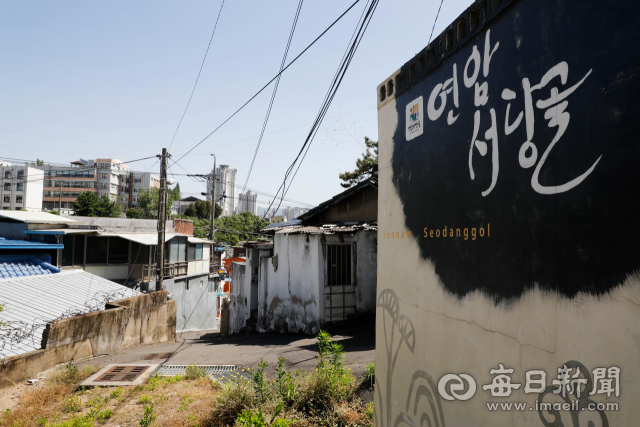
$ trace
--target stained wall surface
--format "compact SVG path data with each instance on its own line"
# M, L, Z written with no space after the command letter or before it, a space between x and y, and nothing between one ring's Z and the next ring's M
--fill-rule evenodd
M636 78L637 58L629 53L640 39L640 6L636 2L552 1L476 2L424 51L384 82L384 98L379 85L379 203L376 380L376 426L435 425L460 426L625 426L638 424L640 407L635 403L640 392L640 231L633 216L640 202L638 182L633 178L640 153L638 141L640 81Z

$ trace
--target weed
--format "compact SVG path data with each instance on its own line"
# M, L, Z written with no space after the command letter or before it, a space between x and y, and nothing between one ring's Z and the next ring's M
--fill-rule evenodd
M70 399L66 400L64 407L65 411L69 413L75 413L81 410L84 406L84 404L80 395L75 395Z
M147 404L152 403L152 397L150 396L144 395L139 398L138 403L143 404Z
M206 377L207 375L205 368L201 366L191 365L189 365L188 367L187 365L185 379L190 380L195 380L197 379Z
M123 388L121 387L123 386L118 386L117 388L110 393L109 397L113 399L115 398L119 398L122 393Z
M139 386L141 391L143 387L147 389L147 390L151 391L155 390L156 387L160 386L164 386L182 381L185 377L180 375L176 376L161 376L156 374L150 378L145 386Z
M296 399L297 395L297 390L296 383L292 377L290 373L286 372L283 368L285 360L284 358L279 358L278 363L278 367L276 373L276 388L278 393L280 397L287 406L291 406ZM296 375L299 373L296 371Z
M156 416L153 412L154 410L154 405L152 401L150 405L145 405L144 408L144 412L143 416L140 420L139 423L140 427L150 427L153 421L155 420Z
M274 420L282 412L283 406L282 400L277 406L273 415L269 423L267 423L261 407L256 414L254 411L247 410L243 411L238 417L236 421L236 426L243 427L287 427L295 422L282 419Z
M258 398L260 403L264 403L266 401L269 394L268 385L265 381L264 374L264 370L268 365L262 358L259 364L256 373L252 374L253 382L254 389Z
M241 383L232 382L222 386L222 390L215 399L214 409L211 415L212 425L232 425L239 414L246 409L251 408L256 400L252 389Z
M370 383L370 387L373 387L375 379L375 362L371 362L366 365L365 372L365 377Z
M69 363L63 368L54 373L52 378L53 382L55 382L70 385L79 382L93 374L97 372L97 368L93 366L86 366L81 372L73 363Z
M365 416L369 421L373 421L374 417L374 404L375 403L371 402L367 405L367 407L365 411Z
M188 395L183 395L181 398L181 403L178 409L179 411L183 411L187 409L190 403L191 404L193 401L193 399L189 398Z

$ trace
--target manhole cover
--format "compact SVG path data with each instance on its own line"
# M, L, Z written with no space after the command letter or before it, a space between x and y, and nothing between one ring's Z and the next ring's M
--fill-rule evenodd
M170 358L176 354L175 352L171 352L169 353L154 353L146 355L145 356L140 359L142 360L165 359L166 359Z
M163 376L170 376L185 375L187 370L188 365L162 365L156 374ZM203 369L207 375L213 375L237 370L237 366L233 365L191 365L195 367Z
M99 377L94 381L133 381L137 378L149 368L149 366L114 366Z

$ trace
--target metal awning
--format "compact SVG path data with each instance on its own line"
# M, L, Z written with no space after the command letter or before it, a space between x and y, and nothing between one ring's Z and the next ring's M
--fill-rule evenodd
M119 237L140 244L150 246L156 246L158 242L158 233L122 233L104 232L98 231L97 234L101 236L115 237ZM165 233L165 242L166 242L177 236L181 236L180 234L172 233Z
M62 216L43 212L36 212L16 211L2 210L0 213L0 218L9 219L25 223L42 224L60 224L73 223L77 222L76 220Z
M210 240L198 238L197 237L189 236L188 238L188 242L191 243L198 243L209 244L213 244L214 242Z
M39 250L46 249L44 250L55 249L63 249L65 245L61 244L53 244L41 242L34 241L30 241L18 240L7 239L0 237L0 249L23 250Z
M23 232L24 234L47 235L61 235L83 233L93 233L98 230L92 229L72 229L66 228L64 229L55 229L33 230L24 230Z

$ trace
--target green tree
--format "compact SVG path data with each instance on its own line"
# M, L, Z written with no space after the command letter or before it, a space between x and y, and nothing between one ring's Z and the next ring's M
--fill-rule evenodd
M169 191L171 201L176 201L181 199L182 197L179 183L177 182L174 188L170 190Z
M349 171L339 174L339 178L343 181L340 185L344 188L349 188L371 177L378 163L378 142L372 140L365 136L365 143L367 150L366 152L362 154L362 157L356 160L356 170L349 172Z
M74 215L79 216L107 217L118 218L122 212L122 207L118 200L112 201L106 193L100 198L94 193L89 190L78 195L77 200L73 205Z
M95 193L90 191L86 191L78 195L77 199L73 206L74 216L97 216L95 213L100 200Z
M138 197L138 201L140 208L144 214L144 218L156 218L158 209L158 195L159 193L157 188L153 187L147 190L143 188L139 193Z
M140 219L145 219L145 215L143 210L142 209L134 208L129 208L126 212L126 216L127 218Z
M221 230L216 232L216 241L225 242L232 245L236 245L240 241L253 240L257 240L260 236L255 232L267 226L270 222L248 212L244 212L237 215L219 218L215 220L215 228Z

